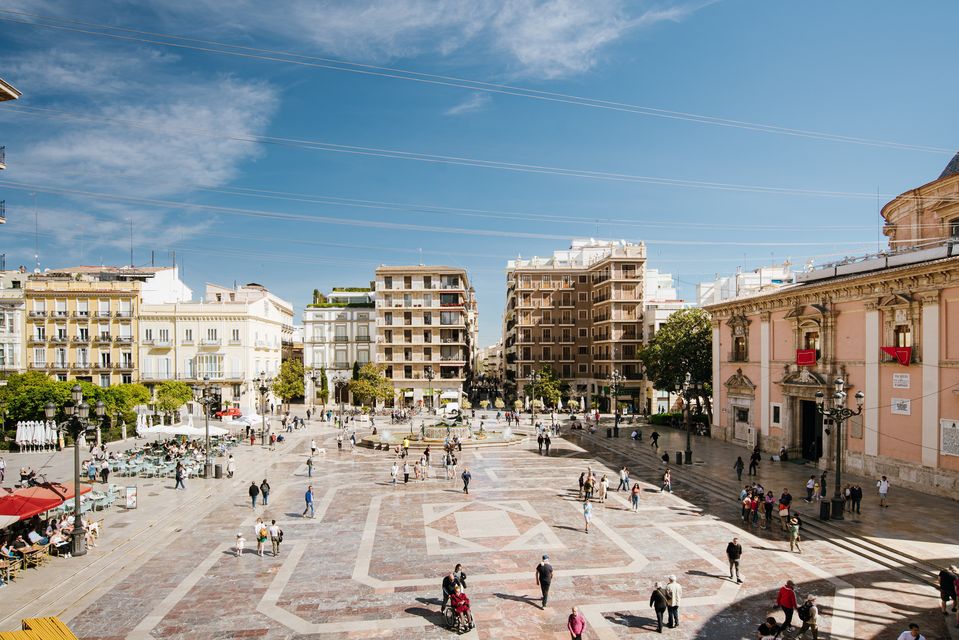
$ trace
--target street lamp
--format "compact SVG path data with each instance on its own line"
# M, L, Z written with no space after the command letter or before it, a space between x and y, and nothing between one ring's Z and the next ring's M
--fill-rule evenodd
M618 437L618 433L620 420L620 416L618 412L617 401L624 377L618 370L613 370L608 379L612 399L611 406L614 416L614 432L616 437Z
M338 373L333 376L333 382L339 408L340 426L343 427L343 417L342 419L344 401L343 400L342 387L346 385L348 381L346 374Z
M531 403L531 426L535 426L535 414L536 390L535 388L538 383L540 378L539 373L534 370L530 372L527 382L532 396Z
M681 394L684 399L685 424L686 434L686 448L684 454L684 463L688 465L692 463L691 430L690 391L695 391L696 395L704 388L703 383L691 383L691 375L688 371L682 384L676 383L675 388L677 394Z
M842 425L847 419L862 414L865 395L861 390L855 394L857 409L853 410L846 407L847 394L845 390L845 381L841 378L837 378L834 382L835 391L832 396L833 406L826 408L825 403L825 394L821 391L816 392L816 402L819 413L825 418L830 418L835 425L835 490L832 500L831 519L842 520L845 500L841 488L842 442Z
M311 410L311 416L315 411L315 400L317 391L316 386L319 378L318 373L315 369L312 368L310 378L312 382L311 404L310 402Z
M266 399L272 383L272 379L266 377L265 372L261 372L259 376L255 381L260 395L260 408L262 421L261 432L261 442L262 446L266 446L267 442L267 433L266 416L267 406Z
M205 376L202 384L196 384L191 387L196 401L204 408L205 426L205 458L204 477L208 479L213 476L213 465L210 454L209 416L211 405L217 402L216 394L218 387L211 385L209 377Z
M74 482L75 486L74 505L74 521L71 537L71 548L70 552L72 556L81 556L87 553L84 524L81 517L80 498L80 468L79 435L95 432L97 424L101 422L106 413L106 404L102 401L98 401L95 406L96 420L89 420L90 414L90 405L84 401L81 385L77 384L71 388L71 399L65 402L62 408L67 419L57 425L58 430L65 430L73 437L74 451ZM47 420L54 420L57 412L57 407L53 402L49 402L44 405L44 412Z
M435 372L431 365L424 368L424 375L428 381L429 385L429 400L430 398L429 406L431 413L434 407L433 386L432 384L435 377Z

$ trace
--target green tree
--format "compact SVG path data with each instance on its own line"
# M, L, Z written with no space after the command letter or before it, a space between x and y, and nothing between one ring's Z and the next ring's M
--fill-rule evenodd
M317 398L325 405L328 401L329 397L328 380L325 369L321 367L319 385L317 391Z
M5 406L8 420L13 423L23 420L44 420L44 405L48 402L53 402L59 409L70 397L70 389L73 383L59 383L43 373L33 371L22 374L12 374L7 380L7 384L0 388L0 402Z
M712 424L712 408L710 404L709 382L712 374L712 333L709 315L703 309L685 309L672 314L657 332L647 347L640 352L640 358L645 366L648 377L657 389L666 390L674 390L676 384L683 384L688 372L692 382L704 383L706 388L701 399L710 422ZM698 396L695 401L701 402Z
M155 393L155 406L158 411L171 417L178 412L183 405L193 400L193 392L191 387L185 383L178 381L163 381L156 386Z
M494 402L494 407L499 410L501 410L505 409L505 403L502 398L496 398Z
M361 369L358 361L354 361L352 371L352 380L360 380L360 371Z
M559 379L555 374L551 367L547 366L539 371L539 376L535 385L533 385L533 397L540 398L549 406L554 407L560 406L562 396L568 392L569 388L569 384Z
M355 373L356 377L349 382L349 389L355 402L371 406L378 400L386 401L394 397L393 382L384 376L385 366L367 362Z
M273 381L272 388L274 394L287 404L292 398L302 396L305 394L304 369L302 361L291 359L282 362L279 373Z
M486 410L490 407L490 403L488 399L484 399L479 402L481 409Z

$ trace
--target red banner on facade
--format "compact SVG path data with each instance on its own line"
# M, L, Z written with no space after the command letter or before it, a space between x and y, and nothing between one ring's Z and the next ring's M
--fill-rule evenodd
M815 349L798 349L796 352L796 364L800 366L812 366L816 364L817 358L817 353Z
M911 361L911 347L881 347L881 350L886 354L897 359L900 364L907 367Z

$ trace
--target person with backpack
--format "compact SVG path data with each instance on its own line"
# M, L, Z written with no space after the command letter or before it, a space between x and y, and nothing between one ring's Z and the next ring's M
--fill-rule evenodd
M805 602L797 609L797 613L802 623L799 633L797 637L800 638L804 637L807 630L811 630L813 640L818 640L818 617L819 613L816 604L816 597L813 595L807 595Z
M278 557L279 546L283 539L283 530L277 525L276 520L271 520L271 525L267 528L271 543L273 557Z
M785 619L782 628L783 633L789 631L792 625L792 620L793 614L797 606L797 600L795 592L795 586L793 580L787 580L784 586L779 589L775 604L784 611Z
M262 503L264 506L268 506L268 499L271 488L269 484L265 478L260 486L260 492L262 496Z

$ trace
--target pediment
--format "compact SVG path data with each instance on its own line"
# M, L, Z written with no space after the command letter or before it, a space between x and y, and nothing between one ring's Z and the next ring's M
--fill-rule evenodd
M824 376L804 367L798 370L786 374L779 384L788 385L818 387L822 387L828 384Z
M742 369L737 369L736 373L729 377L724 384L730 393L739 392L751 393L755 390L756 386L749 378L749 377L743 374Z

